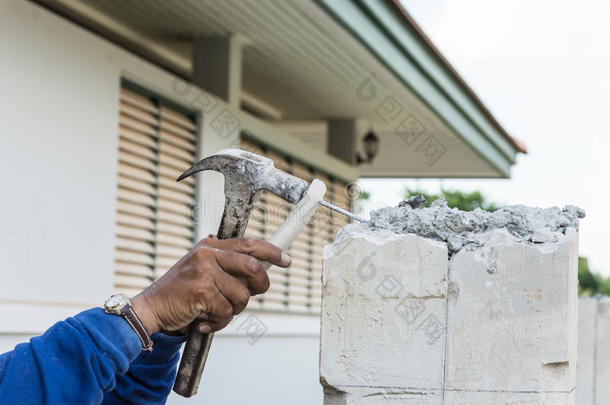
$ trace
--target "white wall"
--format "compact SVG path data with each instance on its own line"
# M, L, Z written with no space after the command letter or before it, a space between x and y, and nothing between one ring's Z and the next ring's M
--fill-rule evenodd
M227 329L216 335L204 373L198 395L190 399L185 399L172 392L168 404L172 405L188 403L222 405L261 404L296 404L309 405L322 403L322 390L319 381L318 370L319 348L319 321L317 317L303 316L288 317L270 314L257 314L258 319L269 329L259 340L249 341L240 327L250 314L244 313L232 322Z
M122 76L188 107L202 109L199 89L177 91L175 77L107 42L38 6L26 1L0 1L0 92L3 96L0 105L0 255L3 259L0 278L0 351L8 350L31 335L39 334L54 322L91 306L99 306L112 291L119 87ZM318 384L318 317L259 315L269 331L253 345L235 328L216 337L200 391L201 395L186 402L211 404L276 403L312 404L321 402L321 390ZM216 211L200 228L202 235L213 230L222 203L221 178L201 175L200 184L205 185L204 201ZM208 153L233 144L235 137L203 136L202 151ZM212 117L204 117L203 134ZM212 98L218 112L225 106ZM183 402L173 398L170 403Z
M109 61L111 53L101 52L99 46L86 46L92 41L85 36L73 35L74 29L35 10L32 5L19 2L2 2L0 10L0 52L3 61L0 65L0 93L2 97L0 112L0 162L2 194L0 202L0 255L3 259L2 282L0 286L1 300L37 302L58 301L75 305L96 302L111 291L112 273L106 270L112 266L114 206L116 184L117 120L119 81L118 67Z

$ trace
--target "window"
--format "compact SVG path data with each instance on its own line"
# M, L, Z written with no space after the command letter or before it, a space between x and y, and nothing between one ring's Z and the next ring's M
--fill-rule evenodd
M163 274L193 246L196 237L194 224L188 216L196 197L194 176L177 183L176 178L196 161L197 129L193 115L174 105L126 83L121 90L120 107L119 146L115 267L115 290L133 296ZM249 309L306 314L320 314L322 256L324 246L332 242L338 229L348 223L346 218L321 207L288 251L294 262L289 269L270 267L271 288L267 293L250 300ZM242 137L241 144L242 149L266 156L272 159L278 168L310 182L314 178L320 178L328 185L326 199L350 210L352 202L346 193L346 183L270 149L246 137ZM292 206L271 193L263 192L251 214L245 236L268 239L282 223Z
M270 311L310 314L320 314L322 260L324 246L332 242L339 228L347 224L346 218L320 206L312 220L299 236L288 252L294 260L290 268L284 269L274 266L269 269L271 286L268 292L250 300L249 308ZM323 180L328 187L326 199L346 209L351 209L352 202L346 192L347 183L333 178L327 174L313 169L284 155L277 153L242 135L241 148L271 158L277 168L310 182L315 178ZM251 214L245 236L268 239L277 229L293 207L280 198L268 192L263 192Z
M194 116L162 99L148 95L131 85L125 84L121 89L120 104L118 178L115 265L115 290L134 295L164 273L193 246L195 235L194 223L188 217L189 210L195 200L195 183L192 177L177 183L176 178L195 161L197 132Z

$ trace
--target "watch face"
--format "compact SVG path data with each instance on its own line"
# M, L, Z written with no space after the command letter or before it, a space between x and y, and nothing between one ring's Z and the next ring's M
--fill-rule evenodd
M118 309L128 302L128 298L123 294L112 295L106 302L105 305L106 308L111 309Z

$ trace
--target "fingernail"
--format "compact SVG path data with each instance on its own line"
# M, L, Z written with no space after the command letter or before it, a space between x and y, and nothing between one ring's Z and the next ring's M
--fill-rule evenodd
M208 334L211 332L211 327L209 325L205 324L204 325L200 325L199 329L201 333Z
M290 256L284 252L282 252L281 256L281 260L283 264L287 266L291 264L292 260Z

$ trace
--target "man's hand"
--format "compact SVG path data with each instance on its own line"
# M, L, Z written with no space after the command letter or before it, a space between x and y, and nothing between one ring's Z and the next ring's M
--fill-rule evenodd
M259 261L265 261L281 267L288 267L292 260L277 247L265 241L243 238L220 240L211 235L201 241L163 276L131 300L133 308L149 333L152 334L160 330L185 332L188 325L196 319L204 321L200 325L200 332L205 333L214 332L223 328L232 320L233 316L243 311L252 295L264 293L269 287L269 277Z

